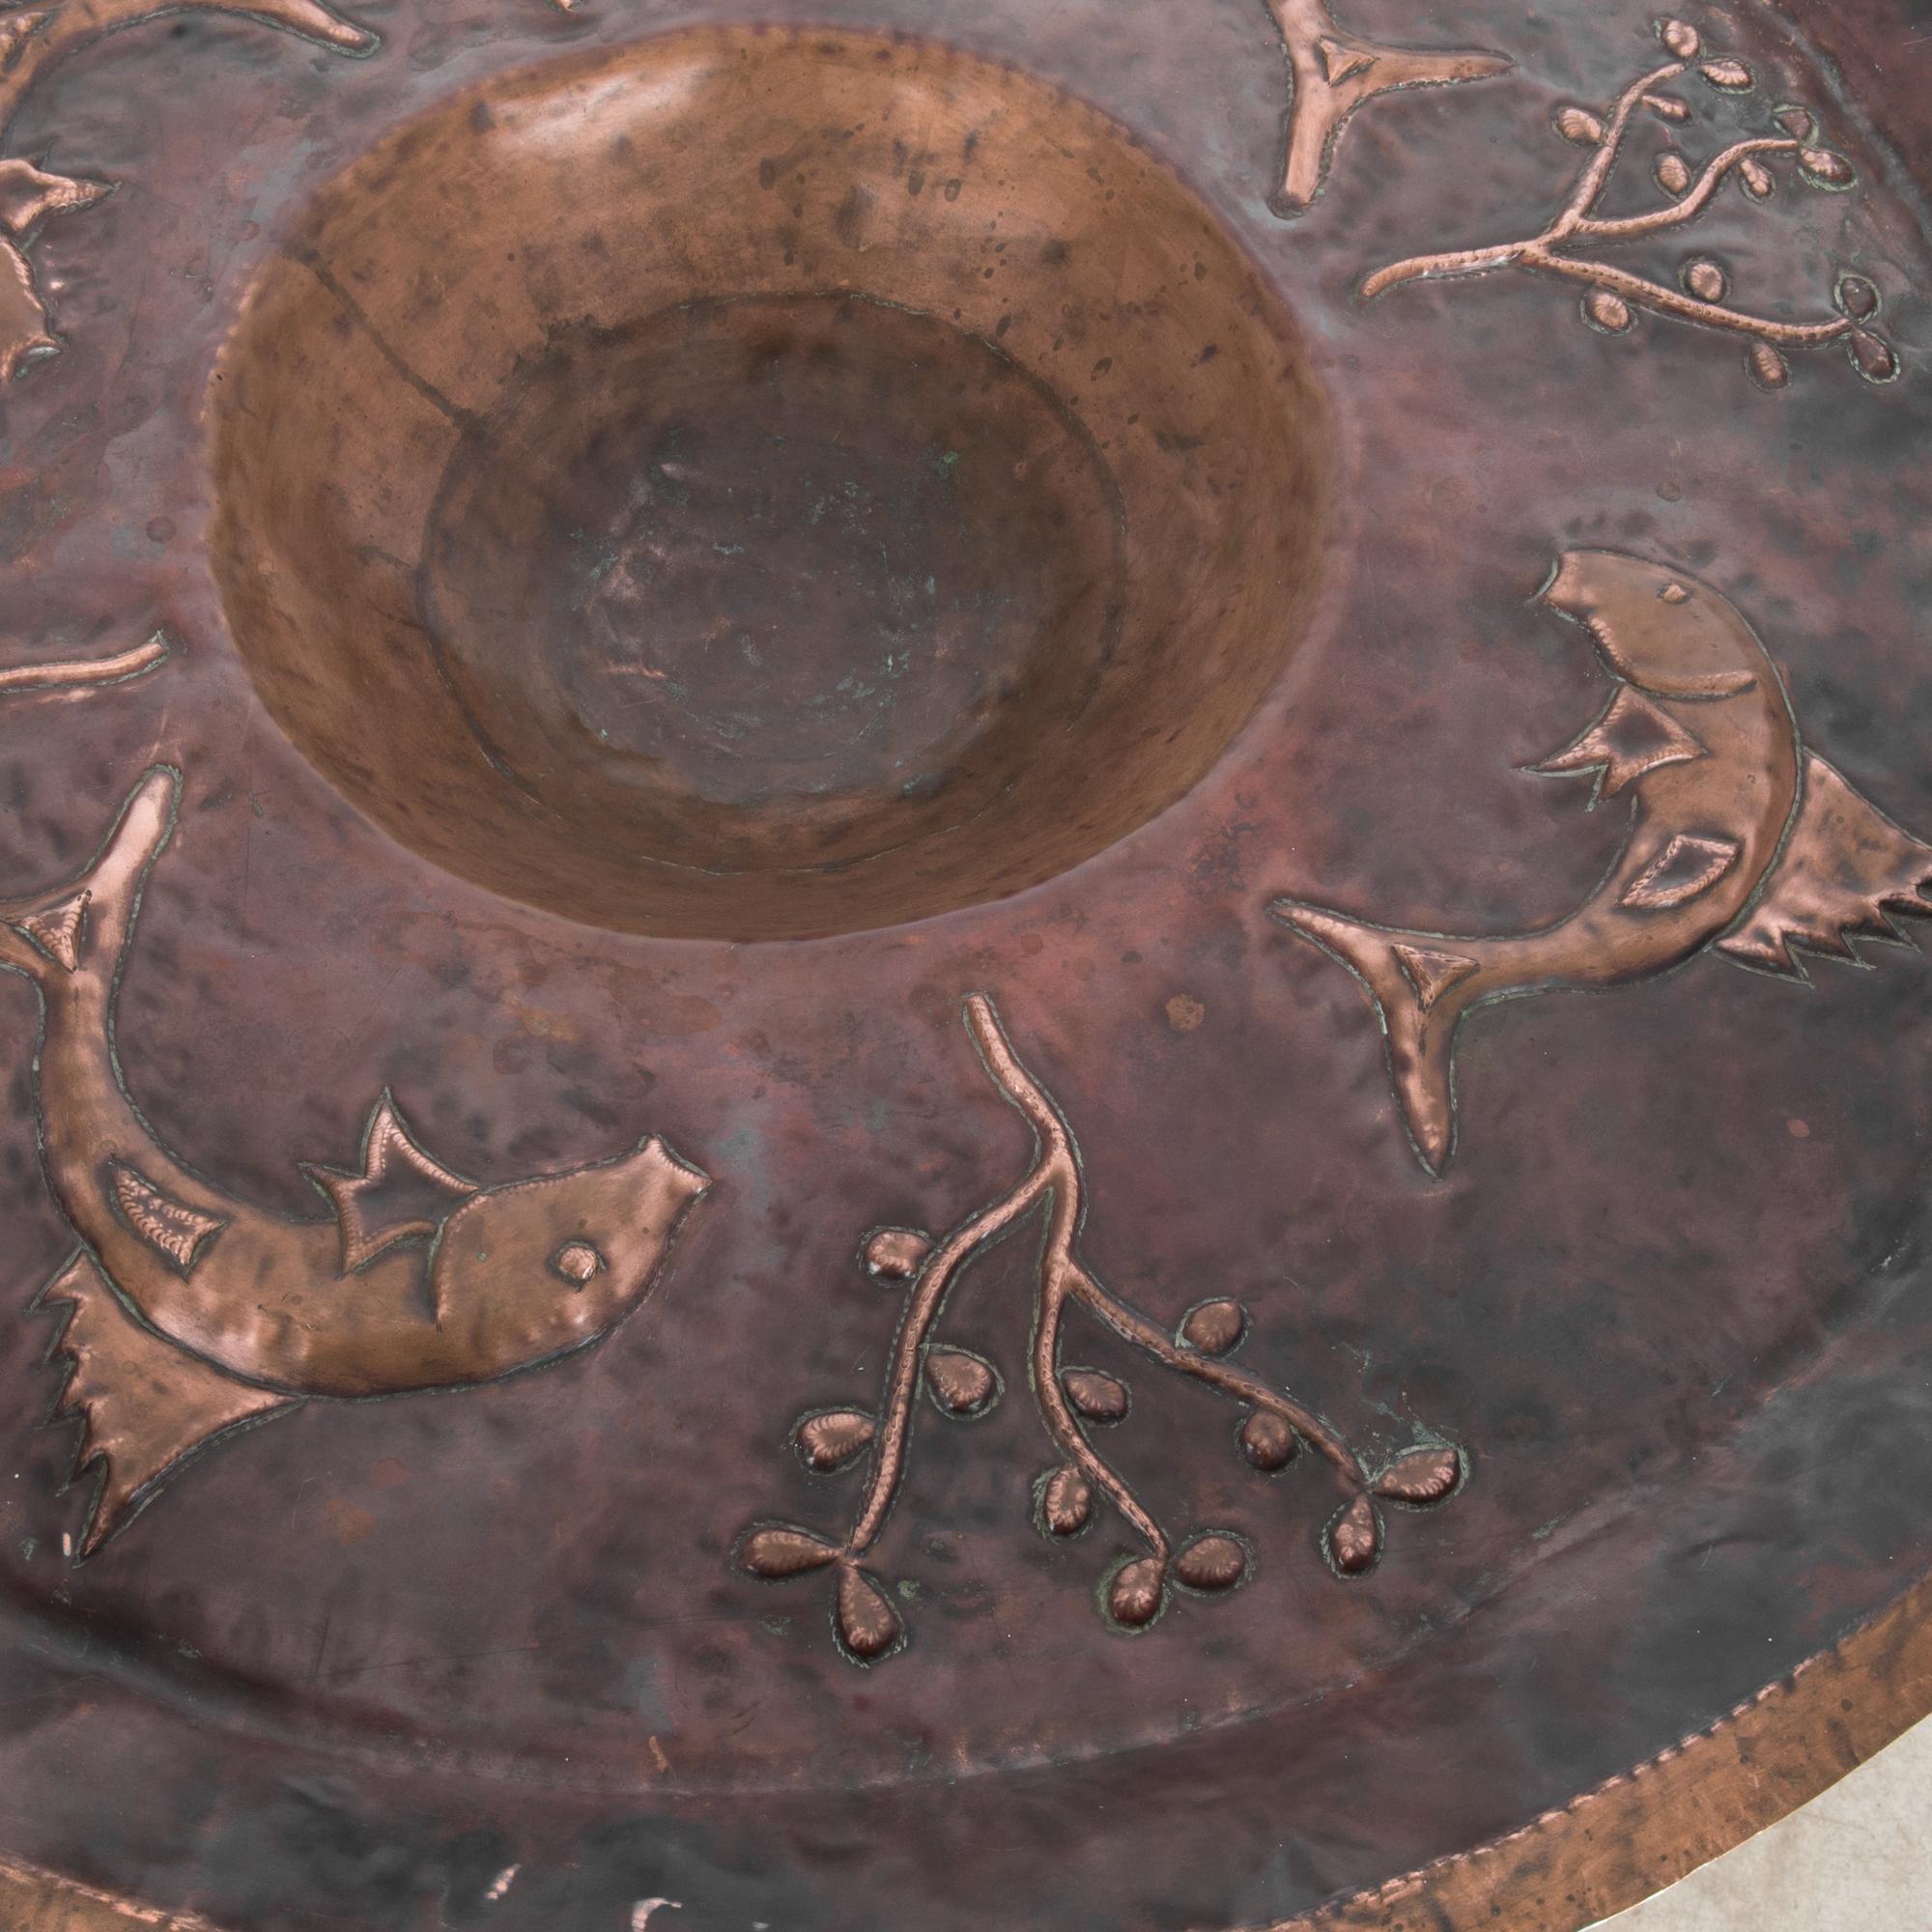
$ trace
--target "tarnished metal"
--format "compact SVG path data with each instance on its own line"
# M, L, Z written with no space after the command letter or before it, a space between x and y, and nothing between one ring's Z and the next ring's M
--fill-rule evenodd
M0 14L0 1210L14 1312L0 1335L0 1918L43 1928L1104 1928L1575 1927L1629 1902L1811 1794L1932 1704L1932 1321L1925 1295L1932 977L1899 939L1928 905L1932 96L1901 0L1811 9L1391 9L1377 0L392 1L381 8L58 0Z

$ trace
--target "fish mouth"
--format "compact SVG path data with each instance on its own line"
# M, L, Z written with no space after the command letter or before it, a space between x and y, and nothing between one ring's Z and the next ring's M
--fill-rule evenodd
M694 1201L705 1194L713 1184L712 1177L694 1163L684 1158L660 1136L653 1135L638 1145L637 1153L649 1157L666 1170L668 1178L673 1181L687 1200Z

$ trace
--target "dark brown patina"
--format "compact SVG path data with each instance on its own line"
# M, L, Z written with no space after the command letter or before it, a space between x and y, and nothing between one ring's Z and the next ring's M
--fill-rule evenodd
M14 1311L0 1348L0 1899L28 1924L145 1920L240 1932L872 1928L1581 1925L1782 1810L1926 1710L1932 1334L1925 1299L1932 973L1887 938L1925 900L1931 253L1923 222L1932 123L1900 0L1741 13L1475 4L1428 19L1368 0L675 0L238 7L71 0L0 19L0 1197Z

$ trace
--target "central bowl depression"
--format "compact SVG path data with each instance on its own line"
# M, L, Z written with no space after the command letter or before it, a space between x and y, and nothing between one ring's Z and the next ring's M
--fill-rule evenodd
M1296 645L1319 559L1329 431L1297 331L1205 207L1111 122L1037 82L941 47L840 34L684 33L500 79L392 135L325 190L255 286L212 388L219 510L213 554L236 639L268 707L314 763L401 842L492 890L582 922L668 936L752 940L861 930L963 907L1034 885L1099 851L1175 801L1213 764Z

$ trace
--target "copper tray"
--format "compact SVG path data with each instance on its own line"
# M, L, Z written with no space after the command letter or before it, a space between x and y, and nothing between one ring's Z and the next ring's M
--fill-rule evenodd
M0 729L6 1479L0 1490L0 1916L11 1925L528 1929L1576 1927L1662 1885L1819 1789L1932 1705L1931 974L1900 936L1928 902L1932 23L1919 0L1694 9L1359 0L34 0L0 13Z

